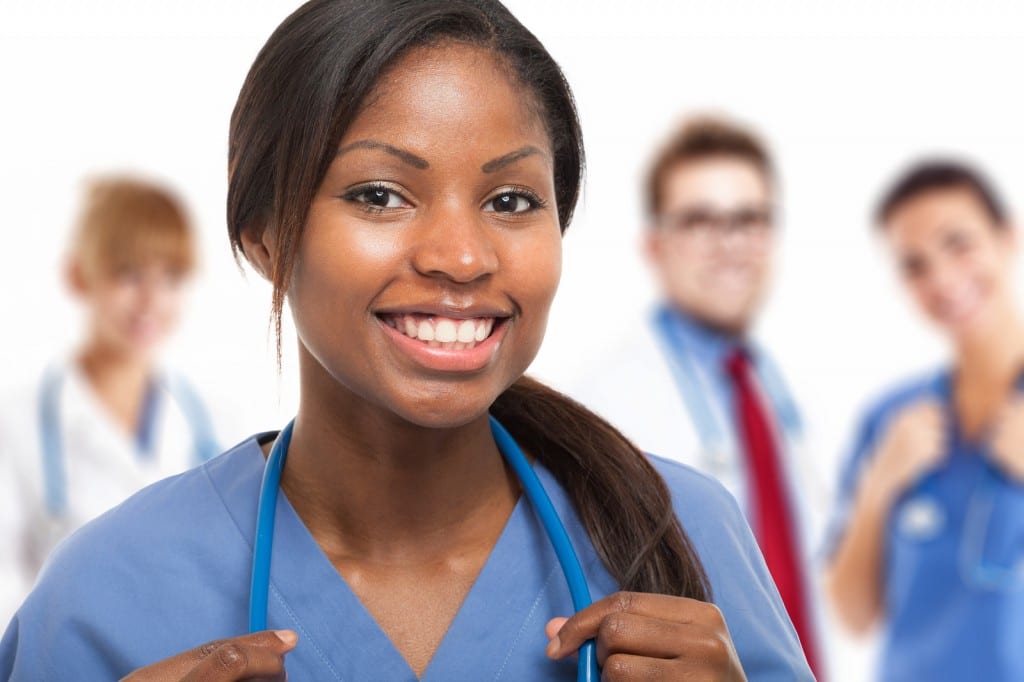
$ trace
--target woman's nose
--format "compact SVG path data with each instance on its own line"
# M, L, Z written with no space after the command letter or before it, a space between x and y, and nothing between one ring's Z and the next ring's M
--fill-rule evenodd
M416 231L413 252L413 266L421 274L458 283L468 283L487 276L496 272L499 262L495 241L494 227L487 224L480 214L479 209L466 209L450 207L433 211L425 217L420 229Z

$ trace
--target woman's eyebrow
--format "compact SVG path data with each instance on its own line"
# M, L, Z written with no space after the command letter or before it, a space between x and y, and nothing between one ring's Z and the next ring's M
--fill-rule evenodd
M485 163L480 169L485 173L490 173L495 172L525 157L536 154L545 154L538 148L532 145L528 145L521 148L503 155Z
M350 151L361 148L374 149L380 149L395 156L404 162L420 170L429 169L429 163L424 159L410 152L397 148L385 143L373 140L360 140L339 149L336 155L336 158L341 156Z

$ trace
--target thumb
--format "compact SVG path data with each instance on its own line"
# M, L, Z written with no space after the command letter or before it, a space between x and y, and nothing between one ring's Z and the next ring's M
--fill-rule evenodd
M557 617L548 621L545 627L545 633L549 639L554 639L563 626L569 619L566 617Z

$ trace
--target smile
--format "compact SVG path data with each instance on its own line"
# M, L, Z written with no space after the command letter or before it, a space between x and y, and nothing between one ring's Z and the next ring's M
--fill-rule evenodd
M390 314L379 316L387 325L408 337L419 341L432 348L455 351L472 349L487 339L491 334L497 319L493 317L482 317L458 319L418 314Z

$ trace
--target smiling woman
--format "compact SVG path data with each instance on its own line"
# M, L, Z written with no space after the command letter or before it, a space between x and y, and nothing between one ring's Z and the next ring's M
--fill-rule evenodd
M1024 614L1024 321L1012 287L1018 236L992 184L977 170L961 162L930 158L909 169L887 192L878 210L878 224L909 295L950 344L952 356L946 366L891 390L871 408L861 424L842 478L833 526L827 587L840 619L853 630L863 632L885 624L880 680L1016 680L1024 678L1024 652L1019 645Z
M495 0L351 2L316 0L303 6L280 26L255 60L230 124L228 218L232 246L274 286L273 313L279 333L287 300L299 341L301 408L283 433L258 435L205 466L146 490L66 543L0 644L0 677L63 679L202 680L284 679L285 662L292 679L572 679L574 654L588 639L606 678L811 679L797 642L759 553L734 503L718 485L688 469L646 456L585 408L523 375L541 343L561 272L562 237L576 203L583 164L581 136L571 94L556 64L532 35ZM577 611L557 567L567 546L597 603ZM518 464L504 460L521 446L529 459L522 485ZM277 629L245 635L247 606L253 623ZM559 516L567 534L551 531L548 510Z

